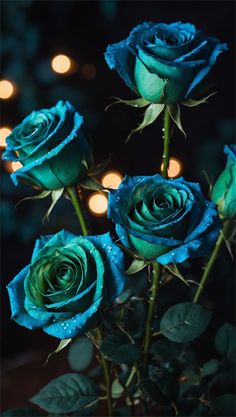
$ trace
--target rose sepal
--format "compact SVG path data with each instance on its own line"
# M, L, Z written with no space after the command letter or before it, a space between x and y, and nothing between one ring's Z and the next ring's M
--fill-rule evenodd
M111 103L107 106L106 105L105 111L106 111L114 105L117 104L123 104L127 105L131 107L140 108L145 107L150 104L150 102L142 97L137 99L129 100L125 100L121 98L117 97L113 97L114 100L115 98L115 101Z
M165 105L163 104L159 104L151 103L147 108L145 111L143 120L142 121L138 126L137 128L131 130L126 140L126 142L128 142L131 136L135 133L140 131L141 134L142 132L142 130L147 126L153 123L160 115L164 109Z

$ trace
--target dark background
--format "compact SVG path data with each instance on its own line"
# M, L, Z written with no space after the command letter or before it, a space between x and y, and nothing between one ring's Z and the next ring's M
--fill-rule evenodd
M228 43L229 51L220 55L206 82L211 85L210 91L218 91L207 104L191 109L182 108L182 122L187 134L187 140L176 130L171 145L171 155L180 159L184 167L183 175L188 180L200 182L207 195L209 187L203 174L203 168L214 180L224 167L223 145L234 141L235 91L235 3L227 1L53 1L2 1L2 70L1 77L11 80L17 85L17 95L3 103L1 113L2 119L1 124L13 127L33 110L52 106L60 99L69 100L85 118L85 125L93 140L95 160L100 161L113 154L108 170L114 169L129 175L152 175L159 170L162 152L162 141L161 137L162 117L143 131L142 135L136 133L126 145L127 133L141 121L143 109L134 109L119 105L113 107L106 113L104 109L115 95L128 100L135 97L115 71L110 71L105 62L103 55L107 45L126 38L133 26L148 20L159 22L187 21L193 23L207 35L214 36ZM30 331L10 321L10 311L5 286L23 266L29 263L34 242L39 234L55 233L63 227L75 233L79 231L72 209L66 200L61 199L51 216L50 222L42 225L42 219L50 200L25 202L15 210L14 205L24 197L36 193L24 185L14 187L2 162L2 194L1 213L2 235L2 354L6 360L6 392L10 392L12 382L8 372L17 360L22 364L39 348L45 349L46 354L56 347L58 341L40 331ZM207 302L218 306L215 319L217 325L227 320L234 322L234 273L228 253L223 251L222 261L218 261L215 281L210 283ZM78 70L72 75L57 75L51 69L50 63L52 56L63 53L73 58L78 64ZM88 214L88 219L94 234L104 232L110 227L105 216L98 218ZM96 68L96 76L90 80L83 77L83 64L93 64ZM50 368L45 369L40 370L49 381ZM10 406L15 402L11 398L6 404Z

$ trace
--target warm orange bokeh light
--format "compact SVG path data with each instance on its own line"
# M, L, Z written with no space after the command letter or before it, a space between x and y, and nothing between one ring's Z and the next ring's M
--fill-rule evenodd
M10 81L6 80L1 80L0 83L0 98L2 99L6 99L10 98L13 94L14 90L14 86L13 85Z
M106 196L102 194L98 193L95 193L91 196L90 197L88 202L89 208L93 214L102 214L106 213L108 205L108 201Z
M183 168L182 162L176 158L172 157L174 158L170 158L169 163L168 173L168 177L173 178L179 177L182 174ZM163 162L161 165L161 171L163 167Z
M7 161L5 164L6 170L9 172L13 172L21 168L22 166L22 164L20 162L16 161L10 162L12 161Z
M68 72L71 68L71 59L67 56L63 54L59 54L53 58L51 63L52 69L56 72L60 74L64 74Z
M6 146L6 140L7 136L11 133L11 129L8 127L5 126L0 128L0 147L3 148Z
M102 179L102 185L106 188L110 188L117 189L122 181L123 178L121 174L117 172L109 172L105 174Z
M96 67L92 64L84 64L81 69L81 73L84 78L89 80L95 78L96 76Z

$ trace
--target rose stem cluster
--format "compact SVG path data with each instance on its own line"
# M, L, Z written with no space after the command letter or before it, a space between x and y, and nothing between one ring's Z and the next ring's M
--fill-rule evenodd
M68 193L70 197L80 224L82 233L84 236L88 234L88 230L85 219L83 213L81 203L76 187L71 186L67 188ZM107 361L101 352L98 353L100 353L100 357L103 368L107 391L107 397L108 415L111 416L113 415L112 405L111 388L111 382L110 377L109 366ZM97 327L96 332L98 341L98 345L100 345L102 338L102 333L101 328Z
M160 274L160 265L156 261L152 261L152 281L151 294L149 300L149 305L144 343L144 367L147 368L149 351L151 342L152 334L152 323L154 314L158 291L158 286ZM164 137L164 144L162 160L163 163L161 171L161 175L166 178L168 178L169 157L170 137L170 115L167 107L165 107L164 118L164 125L163 129Z
M200 283L193 300L194 303L198 303L200 297L204 289L204 287L217 258L221 248L225 240L227 240L230 236L232 229L233 223L232 219L227 219L229 220L226 220L223 228L220 233L210 257L203 274L201 278Z
M162 166L162 170L161 175L166 178L168 178L169 159L169 155L170 135L170 115L167 107L165 107L164 116L164 125L163 130L164 136L163 134L164 143L164 147L163 151L162 160L163 165Z

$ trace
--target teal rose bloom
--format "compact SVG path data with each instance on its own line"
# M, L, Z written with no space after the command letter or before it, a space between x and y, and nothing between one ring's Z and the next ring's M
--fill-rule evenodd
M219 234L221 225L215 204L205 199L198 183L187 182L183 178L173 179L166 179L157 174L153 176L143 176L132 177L126 176L117 190L111 190L109 194L108 215L116 224L116 231L122 244L131 250L141 258L145 260L157 260L160 264L181 263L187 259L204 255L210 250Z
M110 305L121 293L125 284L123 252L112 240L109 233L96 236L76 236L63 230L53 236L43 236L36 242L30 265L26 266L10 283L7 288L9 294L12 313L12 317L17 323L30 329L42 328L47 333L60 339L72 338L86 331L90 328L95 327L98 313L105 304Z
M224 218L232 218L236 216L236 145L225 145L224 152L227 156L226 166L224 170L219 177L215 183L212 189L211 198L214 203L217 204L220 215Z
M194 89L205 77L214 65L219 54L228 49L226 43L222 43L216 38L205 36L201 31L197 30L193 24L189 23L176 22L171 24L146 22L135 27L131 32L127 39L115 44L109 45L105 54L105 58L110 69L115 69L126 83L129 88L149 102L154 103L174 104L190 98Z
M59 101L54 107L33 112L22 121L22 123L15 127L6 140L7 144L6 149L3 155L3 159L14 161L18 161L24 166L10 175L15 185L17 185L19 179L23 181L31 183L45 190L52 190L59 189L76 184L86 176L88 170L92 163L92 158L91 149L82 128L83 122L82 116L76 112L72 105L68 102Z

